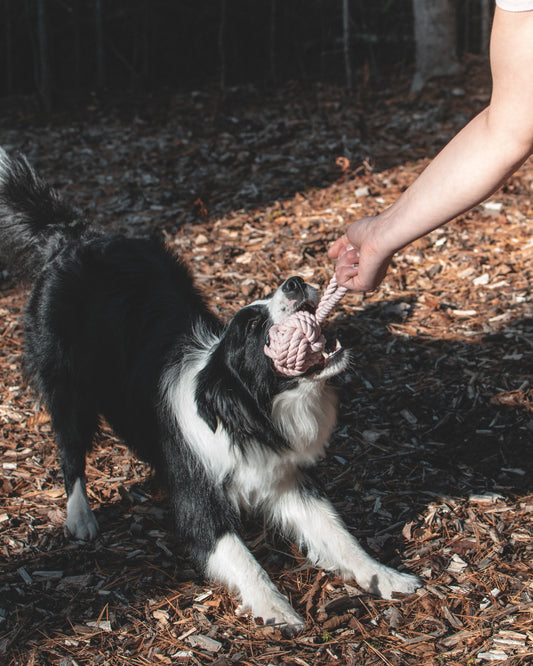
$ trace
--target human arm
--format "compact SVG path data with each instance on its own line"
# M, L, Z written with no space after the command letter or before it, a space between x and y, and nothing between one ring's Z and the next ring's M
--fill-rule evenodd
M351 224L344 235L333 244L329 251L330 257L337 260L336 273L339 284L357 291L366 291L376 288L385 275L394 253L406 245L468 210L488 197L526 160L533 150L533 11L514 13L496 7L491 39L491 64L493 87L490 104L455 136L393 205L378 216L359 220Z

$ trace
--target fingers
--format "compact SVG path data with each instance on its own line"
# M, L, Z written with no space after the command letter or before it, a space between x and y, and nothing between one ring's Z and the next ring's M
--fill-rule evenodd
M351 290L359 292L371 291L377 288L384 277L386 273L392 257L391 256L382 258L368 253L361 253L356 249L349 245L337 260L336 267L336 275L338 284Z
M351 245L346 234L344 234L338 238L328 250L328 256L333 259L339 258Z
M366 217L351 223L344 234L333 243L328 252L329 256L336 261L336 273L338 284L351 290L362 292L376 289L384 277L392 258L392 254L386 254L381 248L375 225L376 218Z
M358 265L350 267L340 267L336 272L337 280L338 284L352 291L359 292L369 292L375 290L379 284L380 280L369 278L367 278L360 274L359 267Z
M338 284L349 289L353 289L356 282L355 278L358 276L359 270L359 253L349 244L339 256L336 267L336 275Z
M360 291L358 283L358 266L353 266L337 267L336 271L337 283L341 286L346 288L350 290Z
M354 222L349 225L346 232L335 241L328 250L329 257L333 259L337 259L348 251L357 248L359 249L365 241L367 227L372 218L362 218Z

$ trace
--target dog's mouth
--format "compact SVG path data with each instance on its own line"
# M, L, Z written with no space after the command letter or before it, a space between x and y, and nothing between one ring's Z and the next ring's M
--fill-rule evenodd
M345 351L337 337L328 337L326 339L326 343L322 352L322 358L319 363L310 368L307 374L315 374L327 369L333 371L332 374L335 374L341 371L344 364L341 362L344 356ZM337 369L337 363L339 366Z
M322 351L322 357L319 362L310 367L303 375L307 377L318 377L323 375L330 376L334 376L340 373L346 367L347 361L347 355L338 338L335 334L328 334L323 332L326 342ZM300 303L295 305L293 312L307 312L311 314L315 314L317 309L318 302L306 299Z
M312 364L301 376L313 379L320 379L337 376L348 366L348 355L336 336L323 331L321 332L325 339L325 343L319 353L313 353ZM272 313L272 318L275 326L282 326L287 318L297 313L307 313L315 316L319 302L318 293L312 288L300 289L298 293L284 294L281 287L275 294L273 299L278 307L276 317L276 308ZM265 347L271 347L270 329L265 335ZM283 370L279 371L284 374Z
M343 348L338 338L336 337L332 339L326 338L326 344L323 353L325 363L332 361L337 356L341 354L343 350Z
M339 360L343 356L344 350L337 336L325 335L326 341L322 354L322 358L320 362L309 369L306 374L313 374L322 370L331 364L335 365L336 360ZM308 312L311 314L316 314L317 303L309 300L305 300L294 309L294 312Z
M306 300L294 308L293 312L308 312L311 314L315 314L317 306L317 304L312 302L308 300Z

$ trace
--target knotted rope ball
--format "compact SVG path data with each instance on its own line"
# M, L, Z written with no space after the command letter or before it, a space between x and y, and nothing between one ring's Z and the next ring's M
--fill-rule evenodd
M319 303L315 313L311 313L307 311L298 311L291 314L282 322L271 327L269 334L269 344L264 347L265 354L272 359L276 371L283 375L294 376L302 375L310 368L321 363L326 342L321 330L321 325L332 310L346 293L346 288L338 286L336 278L334 275Z

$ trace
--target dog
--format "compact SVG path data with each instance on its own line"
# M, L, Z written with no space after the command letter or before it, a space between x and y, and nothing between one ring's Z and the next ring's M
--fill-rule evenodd
M273 294L241 308L225 326L210 310L185 264L158 241L106 234L94 228L37 175L24 157L0 152L0 249L14 272L33 284L25 312L24 374L46 406L55 431L67 497L65 531L77 540L96 539L99 529L85 490L85 459L102 416L137 455L151 464L166 485L176 533L188 546L193 561L206 578L225 586L240 602L238 613L250 613L293 634L303 628L304 622L247 548L241 536L241 517L244 510L261 514L285 536L296 541L314 566L337 572L370 592L390 599L394 592L411 593L420 585L419 578L387 567L371 558L344 526L338 514L313 481L309 470L324 453L337 418L337 396L329 380L346 370L350 356L343 348L324 354L323 360L299 378L278 375L264 352L270 328L301 308L314 311L319 300L316 290L298 277L288 278Z

